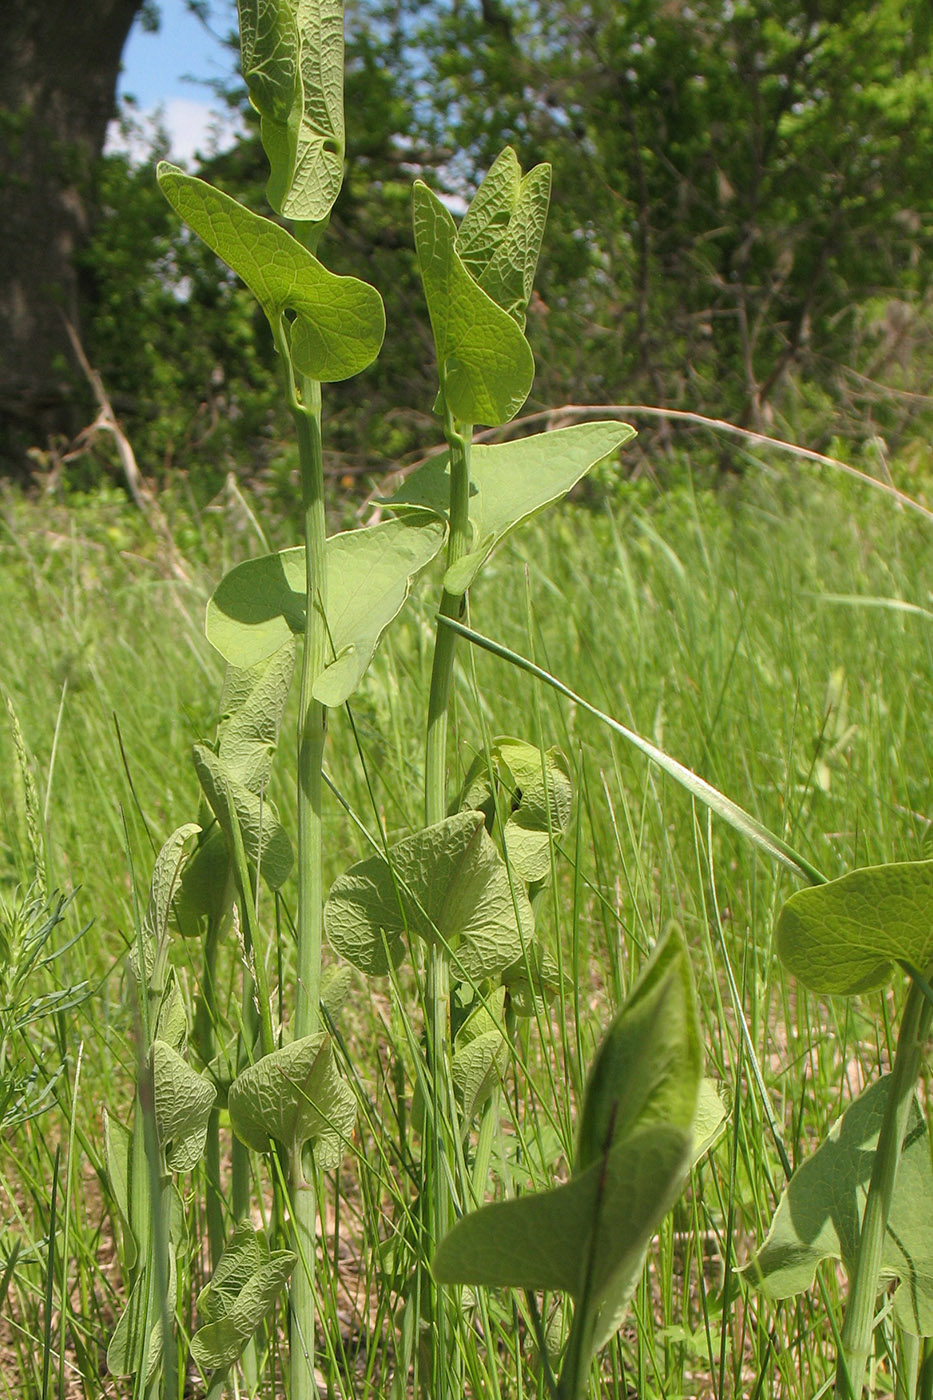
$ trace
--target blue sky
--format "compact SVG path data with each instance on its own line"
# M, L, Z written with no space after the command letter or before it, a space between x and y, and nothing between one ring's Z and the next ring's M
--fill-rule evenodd
M160 0L161 24L158 33L148 34L136 21L123 55L123 67L118 94L135 98L144 120L154 120L158 112L172 142L172 156L178 160L192 164L196 149L209 147L219 108L210 89L204 83L211 79L227 79L233 71L236 57L188 11L183 0ZM211 29L220 37L236 26L234 0L211 0Z

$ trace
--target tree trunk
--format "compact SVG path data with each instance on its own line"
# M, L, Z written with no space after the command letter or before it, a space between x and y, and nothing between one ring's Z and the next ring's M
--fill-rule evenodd
M4 59L0 67L0 474L24 474L29 468L28 447L45 447L54 434L72 435L81 425L88 392L76 367L65 321L80 329L81 289L75 257L87 239L93 222L91 177L115 109L115 93L123 47L142 0L4 0Z

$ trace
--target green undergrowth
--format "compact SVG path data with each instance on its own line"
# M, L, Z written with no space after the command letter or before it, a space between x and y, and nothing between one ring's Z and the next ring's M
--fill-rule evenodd
M813 1395L830 1374L834 1349L822 1309L806 1297L778 1305L750 1292L735 1272L766 1233L784 1182L774 1131L797 1164L894 1048L891 994L847 1002L816 997L782 975L771 940L776 916L793 883L582 710L488 655L465 648L452 700L451 763L455 780L495 734L514 734L564 753L577 795L539 922L552 937L564 977L549 1008L524 1024L489 1173L501 1190L548 1186L567 1172L588 1064L651 947L671 925L682 928L693 962L707 1066L731 1105L728 1129L661 1228L626 1325L602 1357L606 1395ZM930 856L931 766L928 732L933 658L933 605L926 586L930 525L849 481L805 469L779 476L752 474L716 492L683 481L663 492L646 482L618 486L608 506L569 508L528 526L493 557L470 594L470 625L545 667L574 691L703 775L832 877L860 865ZM0 1396L99 1395L103 1352L123 1302L115 1257L124 1245L104 1172L101 1109L122 1110L134 1074L133 1015L123 967L156 852L169 833L198 812L191 745L214 737L223 666L203 637L204 604L226 568L260 548L257 530L236 500L207 517L175 519L187 578L173 577L140 519L112 498L66 510L7 497L0 521L0 680L19 720L41 809L48 887L73 896L53 937L74 944L37 977L86 991L8 1046L10 1061L52 1085L38 1115L6 1128L0 1177ZM424 1107L410 1089L425 1014L407 968L369 984L353 971L347 995L333 1000L337 1056L361 1106L351 1150L337 1173L320 1241L318 1371L340 1394L388 1395L399 1294L411 1262L413 1141ZM423 701L432 663L435 589L419 587L328 742L324 851L325 888L373 841L395 841L421 825ZM521 1297L495 1292L473 1299L472 1326L456 1334L468 1394L488 1394L497 1352L530 1395L542 1393L534 1317ZM5 909L23 895L28 851L14 814L23 806L12 729L0 727L0 891ZM275 899L262 895L273 986L288 988L294 965L294 874ZM185 942L173 953L187 998L197 996L198 972ZM295 828L294 793L274 778L270 792L286 830ZM539 1324L556 1348L568 1320L556 1298ZM242 950L232 934L221 953L220 976L234 982ZM291 521L261 520L271 544L295 543ZM294 695L281 732L291 740L296 721ZM179 1314L193 1325L193 1297L184 1296ZM268 1176L256 1198L271 1210ZM50 1211L57 1246L49 1269Z

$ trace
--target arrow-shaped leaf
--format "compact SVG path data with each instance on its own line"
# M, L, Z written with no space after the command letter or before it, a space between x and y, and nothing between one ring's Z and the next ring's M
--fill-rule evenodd
M326 542L327 617L332 659L314 685L314 696L329 707L339 705L354 692L371 660L380 637L403 606L414 578L442 548L446 527L436 514L420 510L416 515L333 536ZM243 562L226 575L207 605L206 636L230 663L241 666L257 664L304 631L306 587L304 549L297 547Z
M625 424L609 422L580 424L502 444L486 445L476 444L471 448L469 517L473 543L470 552L447 572L443 586L456 595L469 588L492 549L519 525L562 497L594 466L634 436L634 429ZM446 515L450 498L449 456L441 453L411 475L387 505L415 504Z
M413 188L413 218L415 242L434 338L442 390L450 411L463 422L495 425L509 421L525 402L534 378L534 362L531 350L517 322L490 297L471 276L456 249L457 228L452 217L438 198L419 180Z
M384 307L377 291L357 278L335 276L282 227L249 210L219 190L163 161L157 171L161 189L176 211L204 242L238 274L257 298L276 333L286 309L296 313L291 329L292 358L297 371L321 382L345 380L366 368L377 356L385 331Z

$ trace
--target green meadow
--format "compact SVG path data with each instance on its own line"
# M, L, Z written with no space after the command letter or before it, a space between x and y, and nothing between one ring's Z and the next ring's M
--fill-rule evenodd
M126 959L135 944L156 854L173 829L200 818L192 745L214 739L224 666L203 636L205 603L227 568L246 557L296 542L298 524L228 500L199 515L180 505L171 517L177 567L119 494L28 501L9 492L0 511L0 677L12 717L0 725L0 1104L0 1393L11 1398L145 1394L141 1379L108 1376L104 1357L131 1278L130 1246L105 1146L105 1118L129 1119L141 1027ZM562 751L574 793L568 821L555 838L536 916L560 969L553 993L520 1022L495 1090L496 1130L483 1139L482 1117L458 1140L468 1166L484 1151L489 1194L512 1196L567 1181L589 1065L654 945L674 926L690 952L706 1066L724 1109L722 1129L651 1240L625 1322L589 1370L590 1393L616 1397L810 1397L831 1391L846 1278L834 1261L819 1267L820 1287L772 1301L738 1273L764 1239L786 1179L892 1055L906 978L860 997L816 997L784 970L774 948L775 917L799 883L585 708L495 656L461 642L451 697L449 763L453 790L495 735ZM933 639L928 567L933 521L861 482L785 458L740 456L741 472L712 490L684 459L666 483L618 476L502 544L469 594L469 626L538 665L577 695L700 775L833 879L854 868L929 856ZM356 1097L356 1121L340 1159L319 1181L314 1374L322 1394L366 1397L404 1393L410 1379L401 1362L407 1282L418 1248L419 1145L426 1115L416 1062L428 1012L414 965L367 978L325 949L325 1005L338 1073ZM332 712L325 759L324 890L354 861L418 828L424 775L424 731L440 564L421 578L347 707ZM547 1395L571 1315L562 1295L479 1288L464 1293L446 1339L463 1394L500 1397ZM187 1354L198 1294L210 1275L200 1168L176 1177L180 1208L172 1395L207 1393ZM295 871L274 894L262 887L255 910L276 1025L295 991ZM237 1373L233 1394L283 1395L283 1315L273 1310L252 1345L255 1374ZM245 945L238 911L217 952L218 1041L235 1033ZM881 1295L867 1374L876 1393L910 1394L890 1309ZM294 829L295 692L284 713L269 793L284 827ZM190 1024L205 977L197 939L173 938L169 955ZM273 1167L253 1161L252 1223L274 1230L280 1206ZM222 1146L220 1191L230 1191L229 1146ZM220 1144L229 1144L229 1118L220 1110ZM418 1339L407 1360L417 1378Z

